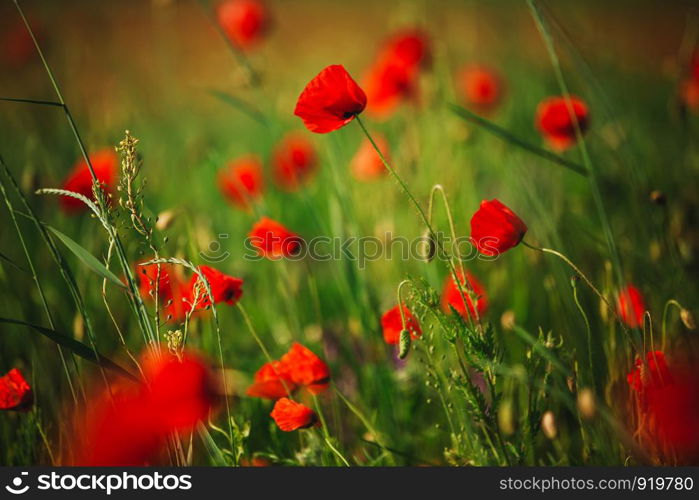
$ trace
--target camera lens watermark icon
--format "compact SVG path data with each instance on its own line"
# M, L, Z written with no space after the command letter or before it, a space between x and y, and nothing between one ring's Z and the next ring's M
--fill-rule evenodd
M23 476L28 476L28 472L21 472L19 476L14 477L11 482L11 485L6 485L5 487L7 491L13 494L18 495L26 493L29 489L29 485L23 485Z
M217 240L214 240L209 243L208 249L199 253L200 257L205 261L211 263L218 263L223 261L230 257L230 252L226 251L222 251L221 243ZM218 240L224 240L229 238L228 234L223 233L218 235Z

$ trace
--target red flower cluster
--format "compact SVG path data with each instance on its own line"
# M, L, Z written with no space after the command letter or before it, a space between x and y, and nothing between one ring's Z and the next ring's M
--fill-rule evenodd
M465 277L459 271L457 274L459 281L462 285L468 282L475 295L475 307L466 287L464 285L464 294L466 301L466 305L457 286L451 275L446 278L442 296L442 308L445 312L450 313L452 307L463 317L468 320L469 317L475 320L476 309L480 318L487 312L488 305L487 298L485 291L480 283L468 270Z
M138 265L136 271L139 278L139 290L143 298L153 300L157 293L158 301L162 305L167 321L176 322L183 321L187 313L204 309L211 305L211 298L196 272L187 282L178 274L176 266L169 264L148 264ZM198 268L209 284L214 304L223 303L234 305L242 295L242 280L225 274L211 267L203 265Z
M276 401L273 409L270 415L281 430L286 432L290 432L299 429L311 427L319 423L317 415L313 410L302 404L293 401L285 397Z
M642 294L635 286L628 284L624 289L620 291L617 297L617 311L621 319L631 328L640 328L643 324L646 307Z
M582 132L587 130L589 123L589 114L587 105L579 98L572 96L567 100L563 97L551 97L544 100L539 104L536 114L536 125L550 146L557 151L563 151L574 145L577 139L575 121ZM573 121L569 107L571 107L575 117Z
M298 98L294 114L302 119L308 130L317 133L327 133L340 128L353 120L355 116L362 112L366 106L367 98L364 92L341 65L332 65L325 68L309 82Z
M517 245L523 238L527 231L527 226L513 211L496 199L488 201L483 200L478 211L471 217L471 234L470 239L480 253L490 256L496 256Z
M4 410L25 411L29 410L33 402L33 393L31 388L21 373L17 368L13 368L6 374L0 378L0 410Z
M365 138L351 161L350 168L353 175L358 181L369 181L384 177L388 172L369 139ZM389 144L385 137L380 134L374 134L373 137L377 146L387 160L390 161Z
M301 248L303 241L298 235L290 231L280 223L267 217L263 217L252 228L248 236L252 245L256 247L259 255L271 260L277 260L295 255Z
M88 156L99 182L103 185L103 189L107 192L112 192L116 185L119 160L115 151L111 149L104 149ZM62 189L78 193L83 195L89 199L95 201L92 188L93 184L92 177L87 163L84 159L77 162L69 176L63 182ZM60 196L60 206L64 213L72 215L86 211L88 209L83 202L75 198L68 196Z
M393 345L398 344L400 339L400 334L403 329L403 325L401 316L399 306L396 306L389 310L382 316L381 321L383 332L383 336L386 343ZM405 316L406 324L406 328L409 332L412 339L417 339L422 335L422 331L419 322L413 315L407 306L403 305L402 309Z
M242 50L248 50L257 45L266 34L269 28L270 22L270 15L262 2L255 0L229 0L220 4L217 9L217 19L223 31L232 43Z
M425 34L412 30L399 33L387 40L382 48L364 80L364 86L367 90L368 103L367 110L375 116L382 117L389 115L403 100L415 98L417 91L417 86L420 69L430 60L429 44Z
M669 366L662 351L651 351L646 354L645 362L640 359L636 360L635 367L627 376L628 383L638 397L638 409L644 420L643 429L649 436L651 441L663 455L672 456L673 460L694 461L699 455L699 379L695 367L680 363Z
M79 423L80 433L84 440L76 454L78 465L93 466L139 466L155 463L170 433L190 430L201 420L205 420L214 406L215 396L213 377L204 362L193 354L185 354L181 360L166 353L158 357L153 356L146 359L143 367L145 379L142 383L123 386L113 384L112 388L90 405L83 421Z
M315 172L318 166L318 158L313 144L304 135L291 133L285 136L275 149L273 153L273 171L275 180L278 186L287 191L295 191L302 185L309 181Z
M249 396L271 399L276 399L288 395L298 387L304 387L313 394L318 394L327 388L330 372L327 364L310 350L299 343L294 343L289 351L281 357L279 361L264 364L255 375L254 382L247 391Z
M249 155L237 159L229 163L226 168L219 171L218 176L218 181L219 187L224 196L234 205L244 210L250 209L252 203L258 200L262 194L264 186L262 162L256 155Z
M494 111L497 106L501 102L504 90L502 80L495 70L484 66L476 65L478 66L467 66L461 71L458 77L458 86L467 105L478 112L485 114Z

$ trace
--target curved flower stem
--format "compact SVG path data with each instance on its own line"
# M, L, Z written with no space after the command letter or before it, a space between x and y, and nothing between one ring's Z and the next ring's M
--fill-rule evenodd
M402 190L416 209L422 221L428 229L430 236L438 246L441 251L446 255L446 253L434 230L429 218L407 186L404 180L388 162L361 119L359 115L355 115L355 119L378 155L382 163L399 184ZM447 260L454 282L465 305L466 311L469 311L468 302L465 294L463 288L471 286L463 284L459 278L457 271L451 259ZM469 323L473 323L469 313L467 316ZM464 283L468 281L463 274ZM474 303L474 310L476 309Z
M576 283L577 278L571 279L571 284L573 291L573 295L574 301L585 323L587 340L588 360L590 372L590 378L593 388L597 385L595 384L594 369L592 351L592 334L589 320L579 299Z
M669 311L670 306L674 306L680 310L683 310L683 306L675 299L671 299L666 302L664 307L663 312L661 328L661 350L665 352L666 340L666 327L667 315Z
M402 327L403 330L407 329L406 319L403 307L402 294L401 296L402 287L407 284L410 284L410 281L406 279L400 282L397 288L397 299L398 307L401 319Z
M533 250L553 255L564 261L569 266L583 279L588 286L603 302L612 313L616 319L620 324L625 332L628 333L626 326L620 317L616 309L602 293L597 288L587 276L565 255L555 250L547 248L540 248L532 245L523 240L520 242L525 246Z

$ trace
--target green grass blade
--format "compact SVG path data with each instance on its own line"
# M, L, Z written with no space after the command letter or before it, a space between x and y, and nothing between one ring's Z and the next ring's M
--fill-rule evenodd
M240 99L228 93L210 88L209 94L215 97L221 101L233 107L264 126L268 125L265 116L251 105Z
M26 269L21 266L5 255L1 253L0 254L0 259L13 267L23 272L28 273L30 271Z
M58 230L50 226L46 226L50 231L58 237L71 252L75 255L87 266L103 278L120 287L125 289L126 285L115 275L110 271L95 257L83 247L66 235Z
M108 358L98 353L92 348L73 338L64 334L59 333L54 330L20 320L0 317L0 323L20 325L34 330L48 338L57 344L68 349L78 356L86 360L108 369L117 374L134 381L139 380L129 372Z
M203 444L207 451L213 465L218 466L227 466L229 465L226 460L223 452L217 445L204 424L200 423L197 429Z
M588 174L585 167L537 146L530 144L507 130L480 116L462 107L452 104L448 104L449 109L455 114L466 121L470 122L479 126L485 130L505 141L522 149L554 163L558 164L582 176L587 176Z

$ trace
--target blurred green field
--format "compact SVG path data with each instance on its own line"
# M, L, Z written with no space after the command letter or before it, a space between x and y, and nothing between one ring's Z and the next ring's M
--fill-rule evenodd
M488 119L530 144L544 147L533 120L537 105L544 97L561 94L548 54L525 2L428 1L332 2L314 0L266 2L275 19L270 34L248 60L263 79L260 88L252 88L244 70L196 1L58 2L22 2L39 31L41 44L89 151L117 145L127 129L140 140L147 214L175 213L160 256L185 258L198 265L228 253L215 267L244 280L242 304L273 357L281 356L294 340L310 347L330 364L333 383L370 422L379 439L332 389L320 398L331 436L353 465L554 465L671 464L683 461L645 451L637 436L627 376L637 354L598 298L580 282L576 291L590 324L592 352L588 353L586 327L570 286L572 270L559 260L519 246L492 262L477 260L465 263L486 288L490 307L484 320L491 324L500 359L493 358L495 400L478 401L484 411L479 422L460 383L458 349L444 337L447 329L422 307L423 335L404 363L382 339L380 317L396 303L396 285L407 277L426 280L425 297L440 294L448 270L444 262L379 258L361 267L349 258L323 262L252 261L244 259L243 241L260 214L272 217L304 237L419 237L425 230L420 220L391 177L368 183L357 182L348 167L363 137L355 122L328 135L312 135L293 114L296 98L309 80L328 64L342 64L359 80L384 38L402 27L421 27L432 41L432 66L421 75L419 105L403 105L388 121L362 119L372 133L383 133L391 145L391 162L425 208L433 184L444 185L459 235L469 235L469 220L483 199L499 198L527 221L527 242L564 252L610 299L628 281L643 291L653 327L629 334L646 351L658 347L662 330L667 332L667 349L695 355L696 332L684 327L675 309L662 318L668 299L696 311L699 239L698 118L678 107L677 86L698 16L686 2L545 2L545 8L570 91L588 101L591 119L586 141L621 264L615 269L588 179L528 152L456 116L447 104L464 105L454 75L464 64L476 62L496 67L506 82L503 103ZM99 259L107 254L107 238L95 217L62 215L55 197L35 194L37 188L58 187L81 154L61 108L0 101L0 153L40 220L68 235ZM70 446L72 405L56 345L28 329L1 323L0 373L21 366L35 392L35 408L29 413L0 412L0 463L6 465L62 463ZM265 360L236 307L217 305L233 415L238 425L251 427L241 446L246 461L258 456L282 465L339 465L315 433L304 437L280 432L269 417L271 403L244 396L253 375ZM216 187L216 174L230 159L258 153L269 170L272 147L289 131L299 131L312 140L320 156L319 172L310 184L294 194L277 189L268 175L263 199L251 214L227 204ZM0 260L0 316L46 325L46 317L5 203L0 214L0 254L26 270ZM58 329L87 343L82 320L47 249L30 220L16 215ZM98 350L129 369L133 368L102 302L102 279L59 244L75 275L97 337ZM56 99L41 62L35 58L19 69L0 69L0 98ZM133 353L144 349L136 320L123 294L110 288L108 301ZM215 328L209 317L192 322L187 345L218 362ZM585 386L595 391L596 415L584 420L577 407L576 396ZM120 231L132 262L151 257L126 228ZM222 91L260 111L265 123L212 95ZM71 375L99 386L95 366L79 359ZM551 410L559 430L552 440L539 428L542 412ZM0 7L2 29L21 22L11 1ZM214 464L203 446L195 440L195 464ZM434 224L447 232L444 208L436 204ZM582 165L579 147L561 155ZM232 446L223 435L212 431L219 448ZM21 201L8 186L9 201L21 212ZM663 192L666 204L652 203L652 191ZM225 412L219 412L215 425L225 428ZM524 409L534 399L539 413ZM503 440L493 446L485 435Z

